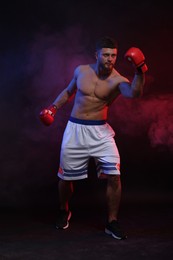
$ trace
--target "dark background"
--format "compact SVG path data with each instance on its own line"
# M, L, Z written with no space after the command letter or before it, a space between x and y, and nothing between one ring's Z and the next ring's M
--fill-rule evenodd
M166 2L148 1L112 1L74 1L38 0L36 1L7 1L0 4L0 32L1 36L0 47L0 105L1 115L0 138L0 207L9 207L52 206L56 208L57 202L57 179L56 174L58 169L60 146L63 132L70 113L73 101L61 109L56 116L54 124L49 127L42 125L39 119L39 114L41 110L51 104L59 93L69 82L77 65L95 62L94 49L95 40L100 36L107 35L117 38L119 45L119 49L116 69L131 80L134 74L133 68L124 59L124 54L128 48L135 46L140 48L144 53L149 70L146 74L146 82L143 97L139 99L130 100L120 97L110 106L109 121L116 133L116 140L121 157L121 166L123 190L123 196L133 193L136 198L141 194L148 197L158 196L172 199L172 184L171 180L173 164L173 117L172 48L173 44L172 29L172 7ZM97 181L94 165L92 160L89 169L89 180L76 182L76 192L80 191L86 194L96 194L99 188L102 192L102 183Z

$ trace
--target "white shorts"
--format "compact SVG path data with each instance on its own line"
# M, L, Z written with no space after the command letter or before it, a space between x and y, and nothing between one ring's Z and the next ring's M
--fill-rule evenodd
M106 175L120 175L120 156L114 139L115 133L108 123L104 120L83 120L71 117L70 118L65 129L61 146L60 161L59 171L57 175L62 179L67 180L77 180L84 179L88 177L88 164L91 157L95 160L97 172L98 177L106 177Z

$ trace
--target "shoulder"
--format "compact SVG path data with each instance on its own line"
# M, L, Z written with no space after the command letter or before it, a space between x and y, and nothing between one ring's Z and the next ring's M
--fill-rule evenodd
M113 71L113 75L112 75L114 79L115 81L116 79L116 82L120 83L125 82L129 83L129 80L118 72L118 71L114 69Z
M81 73L87 71L91 69L89 64L85 64L87 65L79 65L75 68L74 73L75 76L78 76L80 72Z

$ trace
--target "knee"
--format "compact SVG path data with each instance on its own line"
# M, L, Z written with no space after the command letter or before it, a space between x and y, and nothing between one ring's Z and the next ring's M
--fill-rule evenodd
M108 178L108 185L112 186L117 187L117 188L121 186L121 182L120 175L109 175Z

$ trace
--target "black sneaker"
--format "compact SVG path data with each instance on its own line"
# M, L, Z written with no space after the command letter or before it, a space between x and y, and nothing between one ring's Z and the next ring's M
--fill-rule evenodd
M65 210L60 210L58 214L57 220L56 223L56 228L59 229L67 229L69 226L69 221L71 217L72 213L71 215L71 211L68 211L68 212Z
M121 231L118 221L114 220L109 223L110 222L108 222L105 228L105 233L109 235L112 235L112 237L120 240L125 239L128 237Z

